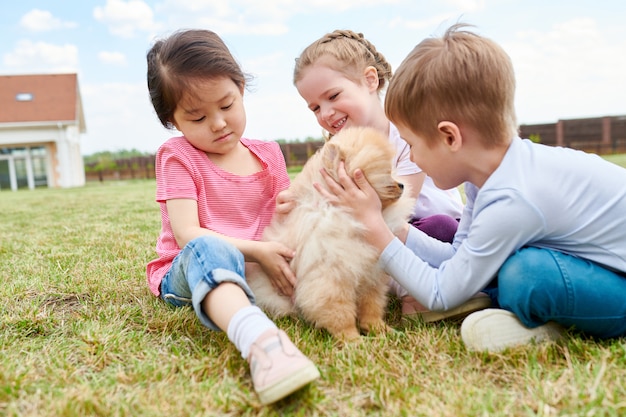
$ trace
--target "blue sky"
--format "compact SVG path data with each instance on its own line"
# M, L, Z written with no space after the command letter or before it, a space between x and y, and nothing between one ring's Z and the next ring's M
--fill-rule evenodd
M254 82L245 97L248 121L246 137L262 139L303 139L309 136L320 137L321 130L292 83L293 60L304 47L322 35L335 29L351 29L363 33L384 54L395 69L415 45L425 37L442 33L446 27L459 20L475 25L475 31L500 43L512 58L518 81L516 101L519 122L525 124L554 122L559 119L626 114L626 5L623 1L531 0L318 0L112 0L44 1L4 1L0 8L0 74L77 72L88 131L82 138L82 153L135 148L153 153L172 133L161 127L149 103L145 79L145 55L154 39L182 28L207 28L215 31L223 38L246 72L254 75Z

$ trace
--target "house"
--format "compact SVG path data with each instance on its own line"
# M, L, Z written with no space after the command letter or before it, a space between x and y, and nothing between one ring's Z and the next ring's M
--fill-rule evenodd
M76 74L40 74L36 75L0 75L0 191L42 187L71 187L85 185L85 176L83 159L80 150L80 139L86 128L79 88Z

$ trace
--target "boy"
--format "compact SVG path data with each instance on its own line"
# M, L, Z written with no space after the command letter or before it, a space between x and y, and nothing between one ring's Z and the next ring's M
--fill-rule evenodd
M330 193L316 186L333 204L349 207L368 229L367 238L380 252L380 260L386 271L420 302L432 310L448 310L464 302L490 284L498 285L494 297L501 308L484 310L467 316L461 327L462 338L469 349L495 351L532 341L555 340L569 327L601 339L626 335L626 170L596 156L569 149L544 146L518 137L514 105L515 79L511 59L496 43L464 29L465 25L457 23L440 38L428 38L418 44L397 70L386 95L385 112L410 146L413 160L444 190L464 184L467 201L453 245L439 242L410 227L396 237L384 224L376 197L360 170L353 172L354 180L343 171L338 184L325 174Z

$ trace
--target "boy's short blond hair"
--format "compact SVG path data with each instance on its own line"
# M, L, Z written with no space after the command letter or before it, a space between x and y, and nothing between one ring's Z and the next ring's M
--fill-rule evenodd
M438 122L449 121L461 127L469 127L478 132L485 147L501 144L517 134L517 124L514 105L515 79L512 63L505 51L495 42L463 29L465 24L452 25L441 38L428 38L419 43L400 65L390 83L385 100L385 113L394 124L404 126L429 141L436 137Z

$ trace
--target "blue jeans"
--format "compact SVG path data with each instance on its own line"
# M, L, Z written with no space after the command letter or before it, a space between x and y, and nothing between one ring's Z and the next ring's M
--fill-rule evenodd
M532 247L525 247L513 254L503 265L498 274L497 283L498 289L497 301L502 308L511 311L528 327L535 327L550 321L556 322L567 328L572 328L594 337L608 338L626 335L626 276L614 272L592 262L556 251Z
M161 282L161 297L168 303L177 307L186 306L192 306L203 325L215 330L220 330L205 313L202 308L202 302L209 292L223 282L232 282L238 284L244 291L253 305L255 301L254 295L245 280L245 263L243 254L233 245L216 236L201 236L187 243L181 251L174 259L171 267Z

